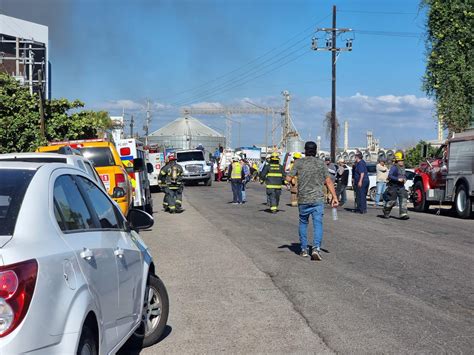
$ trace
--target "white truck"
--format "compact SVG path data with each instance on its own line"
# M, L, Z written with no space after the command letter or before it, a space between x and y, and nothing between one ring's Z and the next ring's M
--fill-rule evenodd
M205 161L204 151L196 149L197 150L180 150L176 151L177 163L181 165L184 171L183 176L183 181L186 183L196 183L203 182L207 186L211 186L213 178L212 163Z

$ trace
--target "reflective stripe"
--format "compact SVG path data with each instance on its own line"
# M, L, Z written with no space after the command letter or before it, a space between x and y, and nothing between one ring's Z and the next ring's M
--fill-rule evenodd
M169 206L169 209L174 210L172 209L176 209L176 207L174 206Z
M232 165L231 179L241 179L242 177L242 167L240 163L236 162L235 161Z
M163 202L163 203L164 206L168 206L170 204L166 202Z
M169 187L170 190L175 190L179 189L179 187Z
M277 206L271 206L271 210L277 210Z
M162 175L166 175L166 174L165 170L162 170L161 173Z
M177 203L181 203L182 201L177 199L175 200Z
M281 167L280 166L279 164L270 164L270 167L277 168Z
M282 186L280 185L266 185L266 188L271 189L281 189Z
M270 177L281 177L283 176L282 173L268 173L267 176Z

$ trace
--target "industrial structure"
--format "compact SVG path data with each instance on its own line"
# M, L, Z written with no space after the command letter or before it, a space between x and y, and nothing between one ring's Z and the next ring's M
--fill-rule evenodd
M221 147L225 147L226 143L225 138L222 134L204 124L195 118L189 116L185 116L176 119L163 127L151 133L148 137L148 145L157 145L164 148L187 149L192 149L201 144L207 151L212 152L217 148Z
M49 48L48 27L43 25L0 14L0 71L4 72L15 78L23 85L29 87L31 93L42 93L45 99L50 99L51 95L51 70L49 60Z
M276 146L284 151L303 151L304 144L291 118L289 106L290 100L290 96L289 92L285 90L282 94L285 100L283 109L271 107L261 107L251 102L247 102L255 107L227 107L223 106L195 107L185 107L181 109L181 114L185 117L192 115L218 115L225 116L226 122L226 148L232 148L232 124L236 122L239 126L239 139L238 146L241 146L240 137L240 131L241 121L233 119L233 115L265 115L265 131L264 142L266 147L269 147L268 116L272 116L271 139L271 147ZM281 128L281 133L280 138L276 139L276 132ZM279 114L281 118L280 122L276 119Z

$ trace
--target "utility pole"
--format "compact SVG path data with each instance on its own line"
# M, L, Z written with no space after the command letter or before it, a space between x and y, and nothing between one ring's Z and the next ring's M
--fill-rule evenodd
M38 69L38 77L39 97L39 103L40 123L40 133L42 138L45 138L45 117L44 113L43 92L43 73L42 69Z
M149 125L151 120L150 107L150 102L148 98L147 101L147 105L146 118L146 122L144 127L145 133L145 145L148 146L148 145Z
M131 115L130 130L130 137L133 138L133 133L134 123L134 119L133 115Z
M331 51L332 53L331 59L332 73L332 92L331 115L331 132L330 153L331 159L334 163L336 155L336 148L337 138L336 134L337 130L336 109L336 64L337 58L342 51L352 51L352 45L353 37L346 39L346 47L344 48L337 47L337 36L341 34L352 32L352 29L348 28L337 28L336 23L336 5L333 6L332 28L317 28L316 33L321 32L326 34L326 44L323 48L318 46L318 38L313 36L312 43L312 49L316 51Z
M331 145L330 147L331 161L335 163L336 149L337 149L336 144L337 139L336 134L337 127L336 116L336 58L337 60L336 53L336 7L337 6L333 5L333 10L332 33L332 49L331 47L332 53L332 93L331 116Z
M285 99L285 103L284 107L283 116L284 117L282 125L283 129L282 136L282 146L287 149L288 137L291 130L290 116L289 109L290 95L288 91L286 90L282 92L282 94Z

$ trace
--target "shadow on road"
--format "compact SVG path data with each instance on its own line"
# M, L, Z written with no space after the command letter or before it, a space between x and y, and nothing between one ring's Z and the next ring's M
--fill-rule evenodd
M131 344L129 340L117 353L117 355L138 355L143 349L140 344L136 342L137 343ZM172 331L172 327L168 325L167 325L164 330L163 334L155 345L158 344L170 335Z
M300 245L299 243L291 243L291 245L286 244L284 245L279 246L278 249L285 249L285 248L291 251L297 255L299 255L301 250ZM322 248L321 247L321 251L326 253L330 253L330 251L326 249ZM309 249L312 250L313 246L309 245Z

